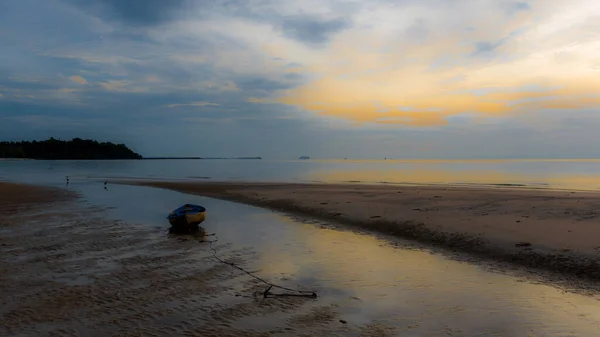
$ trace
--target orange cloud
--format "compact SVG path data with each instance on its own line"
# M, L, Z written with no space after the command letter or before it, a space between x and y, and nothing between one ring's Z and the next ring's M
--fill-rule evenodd
M87 80L80 76L76 75L77 76L71 76L70 79L74 82L78 83L79 84L88 84Z
M264 51L275 57L280 57L303 64L304 68L295 70L315 74L316 78L299 87L277 93L275 97L250 99L255 103L281 103L296 106L323 116L342 118L356 123L400 124L417 127L446 125L450 116L467 113L497 117L541 109L579 109L600 107L600 73L597 68L600 40L588 38L599 25L592 23L594 15L600 16L600 6L586 0L579 0L580 6L570 6L566 1L557 1L550 10L542 6L544 2L533 2L532 10L507 18L497 13L464 17L462 22L454 22L452 12L432 14L434 20L430 21L426 35L418 39L407 37L411 26L402 31L394 31L394 26L374 22L371 28L360 27L340 33L325 50L307 50L296 44L280 40L266 45ZM403 10L396 13L377 13L381 20L391 19L396 14L404 18ZM413 17L406 17L406 22L413 22L419 13L417 8Z
M123 92L133 92L138 93L147 92L151 89L146 86L139 86L132 82L124 80L110 80L100 83L101 87L108 91Z
M116 91L126 86L127 84L127 82L123 81L106 81L108 82L103 82L99 84L105 89L111 91Z
M268 103L268 100L252 97L246 99L246 102L253 103Z

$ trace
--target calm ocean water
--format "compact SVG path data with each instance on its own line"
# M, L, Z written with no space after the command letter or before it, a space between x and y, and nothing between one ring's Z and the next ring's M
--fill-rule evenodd
M179 179L203 181L266 181L289 182L343 182L425 184L468 184L529 186L538 187L600 190L600 160L593 159L531 160L363 160L307 160L285 161L257 160L132 160L98 161L26 161L6 160L0 161L0 179L33 183L52 184L63 184L67 175L72 179L138 178L153 179Z

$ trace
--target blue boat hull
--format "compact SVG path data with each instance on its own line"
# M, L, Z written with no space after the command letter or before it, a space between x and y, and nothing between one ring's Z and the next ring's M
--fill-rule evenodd
M196 227L205 220L206 216L206 210L203 206L187 204L171 212L167 218L174 229L192 229Z

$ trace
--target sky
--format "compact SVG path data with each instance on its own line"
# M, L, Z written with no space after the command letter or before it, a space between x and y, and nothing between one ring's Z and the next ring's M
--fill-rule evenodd
M259 156L276 159L292 159L304 154L316 158L497 158L600 157L600 29L600 4L599 0L289 0L0 0L0 139L9 140L90 138L123 143L145 156Z

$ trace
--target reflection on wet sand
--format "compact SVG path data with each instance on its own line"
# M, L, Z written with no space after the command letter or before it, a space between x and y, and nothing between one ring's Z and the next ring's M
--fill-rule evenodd
M600 307L596 298L564 293L550 286L526 282L511 276L485 271L475 265L451 260L441 256L418 250L398 249L383 240L370 235L317 227L310 224L300 224L286 216L278 216L278 221L290 223L290 230L296 242L301 241L303 245L282 244L271 240L266 250L273 251L277 250L279 254L261 254L260 266L263 271L293 270L293 275L300 278L311 275L314 282L324 288L326 300L341 304L337 309L342 318L350 322L363 322L383 319L399 331L406 330L426 335L454 331L453 336L481 336L487 334L511 336L526 336L530 333L555 336L571 333L583 336L595 333L600 325Z

